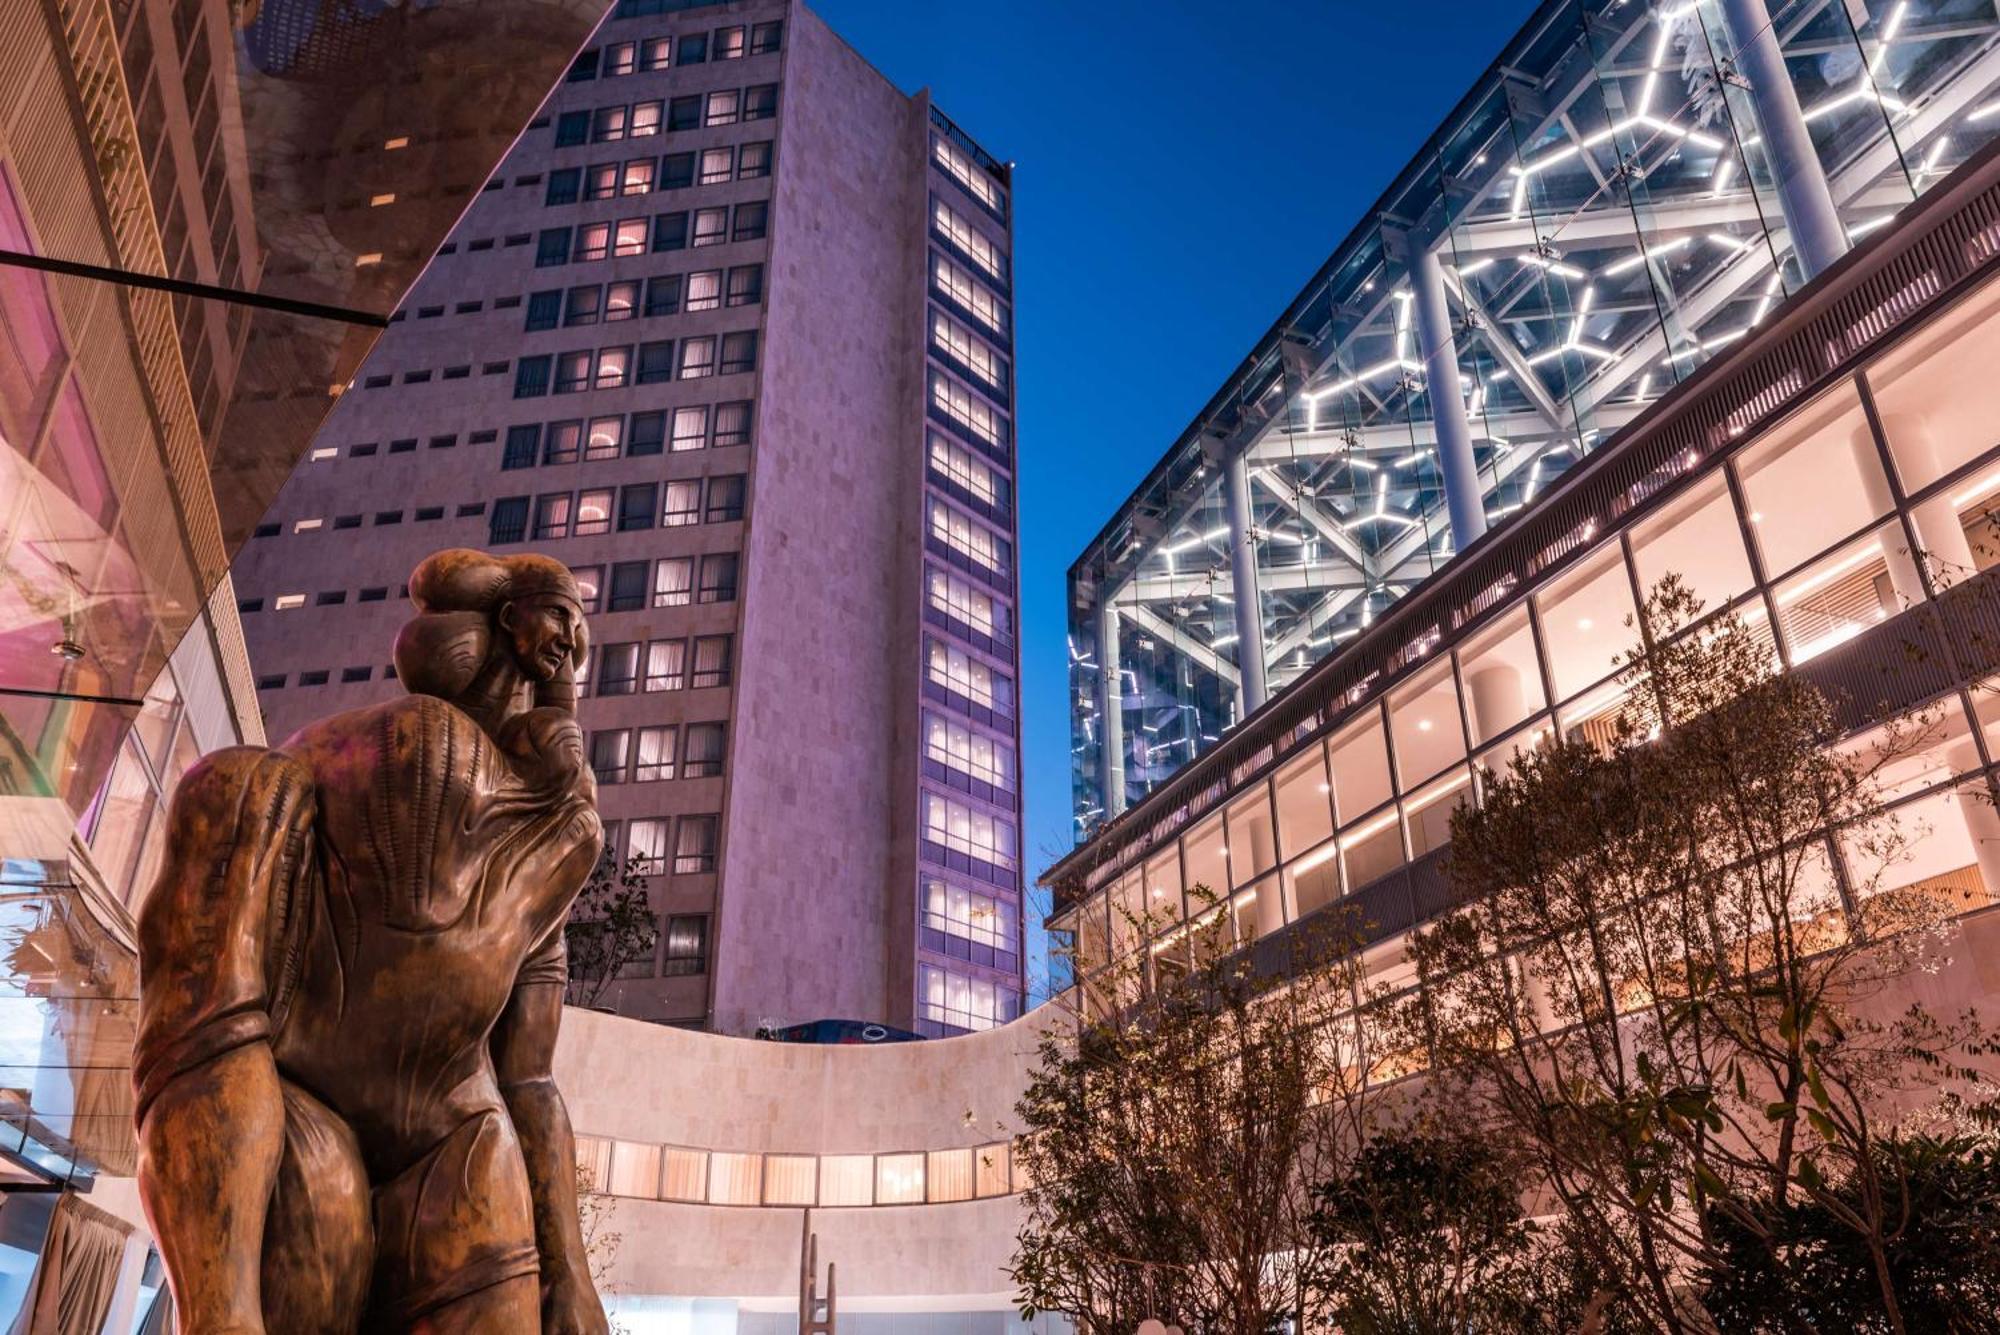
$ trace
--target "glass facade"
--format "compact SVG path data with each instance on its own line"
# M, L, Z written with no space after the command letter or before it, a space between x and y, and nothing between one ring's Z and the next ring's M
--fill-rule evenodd
M1873 866L1864 840L1827 835L1826 864L1845 886L1921 887L1961 913L2000 903L2000 823L1992 788L2000 721L2000 640L1984 630L2000 601L2000 393L1990 373L2000 349L2000 146L1986 151L1881 241L1627 436L1587 462L1515 531L1387 613L1379 632L1323 666L1214 756L1047 874L1063 907L1052 924L1073 940L1079 975L1139 953L1156 979L1184 970L1188 920L1221 916L1223 948L1247 948L1340 899L1358 907L1381 968L1399 967L1403 934L1447 905L1441 861L1455 807L1478 801L1482 775L1551 737L1606 738L1626 691L1616 660L1633 645L1637 601L1666 574L1678 574L1704 602L1704 619L1728 608L1768 644L1776 667L1805 674L1826 691L1858 746L1889 718L1921 717L1920 743L1886 777L1887 797L1921 838L1911 859Z
M1550 0L1535 15L1071 568L1069 583L1074 805L1078 841L1158 787L1279 690L1351 641L1489 527L1500 528L1716 355L1771 320L1789 294L1963 164L2000 129L2000 27L1989 7L1958 0L1873 0L1845 5L1769 0L1783 79L1759 81L1743 47L1765 31L1737 32L1715 3ZM1776 162L1769 130L1775 121L1804 126L1814 161ZM1824 183L1830 214L1788 184L1798 177ZM1705 571L1724 585L1743 571Z

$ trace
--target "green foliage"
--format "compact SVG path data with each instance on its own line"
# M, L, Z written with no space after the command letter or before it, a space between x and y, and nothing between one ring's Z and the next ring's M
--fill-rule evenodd
M1902 1321L1907 1330L1970 1335L2000 1331L2000 1149L1991 1138L1918 1136L1887 1138L1871 1147L1879 1179L1890 1184L1889 1214L1894 1223L1883 1246ZM1840 1217L1837 1205L1850 1214L1865 1212L1864 1183L1850 1171L1826 1187L1829 1204L1815 1194L1792 1198L1762 1222L1770 1241L1732 1218L1718 1219L1719 1254L1706 1273L1705 1306L1722 1329L1749 1333L1799 1330L1888 1332L1872 1258L1863 1238Z
M658 941L659 920L650 908L642 859L630 858L621 869L608 854L600 860L574 904L564 930L568 969L565 1001L574 1006L595 1005L628 965L651 956Z
M1546 1317L1549 1294L1541 1279L1542 1239L1520 1211L1525 1166L1488 1136L1441 1120L1378 1132L1328 1180L1317 1186L1311 1228L1338 1250L1327 1282L1332 1319L1348 1335L1448 1335L1469 1330L1533 1330Z

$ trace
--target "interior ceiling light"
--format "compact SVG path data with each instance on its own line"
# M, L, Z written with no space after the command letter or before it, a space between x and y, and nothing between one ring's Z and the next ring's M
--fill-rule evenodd
M1908 12L1908 0L1899 0L1878 38L1880 46L1869 64L1868 73L1871 78L1878 74L1890 51L1890 45L1894 40Z

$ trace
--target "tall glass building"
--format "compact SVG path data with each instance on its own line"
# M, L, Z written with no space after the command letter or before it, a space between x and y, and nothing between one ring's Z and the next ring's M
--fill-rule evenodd
M1624 433L1664 396L1773 319L1790 296L1963 164L2000 129L2000 23L1987 0L1715 1L1550 0L1541 6L1071 567L1069 582L1075 817L1079 841L1162 785L1315 665L1368 636L1388 610L1460 553L1547 499L1557 479Z

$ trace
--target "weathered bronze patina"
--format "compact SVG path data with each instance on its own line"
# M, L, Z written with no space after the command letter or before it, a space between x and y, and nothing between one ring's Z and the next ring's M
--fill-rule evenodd
M397 639L395 661L408 697L314 723L277 747L216 752L187 774L173 800L166 865L140 916L141 1017L135 1057L141 1188L187 1335L343 1332L604 1332L577 1222L572 1131L550 1072L566 975L562 924L601 847L594 783L575 718L575 668L585 660L586 632L578 587L559 561L452 549L423 561L408 585L418 614Z

